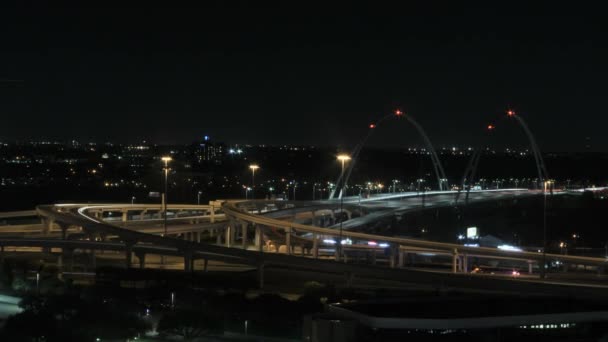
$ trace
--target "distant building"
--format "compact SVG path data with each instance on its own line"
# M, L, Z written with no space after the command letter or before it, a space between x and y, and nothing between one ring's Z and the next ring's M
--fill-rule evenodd
M226 148L225 149L225 144L213 141L208 135L205 135L202 140L202 141L195 143L195 152L194 150L195 158L198 163L206 163L211 162L219 164L222 160L224 156Z

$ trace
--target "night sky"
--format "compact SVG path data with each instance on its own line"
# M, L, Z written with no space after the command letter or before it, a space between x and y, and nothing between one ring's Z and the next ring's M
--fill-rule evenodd
M117 8L63 9L34 7L0 8L0 140L65 139L130 142L145 140L160 143L189 143L207 135L228 143L306 144L351 146L365 134L368 124L397 107L412 115L424 126L434 144L480 144L484 127L511 107L529 122L543 151L583 151L588 143L593 151L608 150L607 125L608 44L604 9L589 7L561 7L555 1L532 7L505 2L503 6L425 5L390 7L374 5L313 6L306 2L284 1L282 5L256 5L235 1L208 3L205 8L162 9L156 8ZM394 147L421 143L413 128L404 122L387 126L369 143ZM525 136L513 121L503 120L492 143L498 146L525 146Z

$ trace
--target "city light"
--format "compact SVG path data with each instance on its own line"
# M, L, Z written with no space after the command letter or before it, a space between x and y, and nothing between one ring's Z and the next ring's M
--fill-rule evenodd
M508 110L507 113L507 115L511 117L515 115L515 112L512 110Z
M373 123L369 125L369 128L374 129L372 128L376 128L376 125Z
M396 117L397 116L399 116L403 115L403 112L401 110L397 109L395 112Z

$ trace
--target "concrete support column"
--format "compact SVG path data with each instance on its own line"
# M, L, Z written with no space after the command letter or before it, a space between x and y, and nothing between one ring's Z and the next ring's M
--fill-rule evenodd
M319 249L318 244L319 240L317 234L315 233L313 233L313 249L312 253L314 258L317 259L319 255Z
M233 227L231 223L226 229L225 232L225 246L227 247L231 247L231 239Z
M390 257L389 255L390 261L389 259L390 264L390 268L395 268L397 265L398 249L399 248L398 245L395 245L391 244L390 249Z
M458 258L459 260L458 250L456 249L453 250L452 261L452 273L457 273L458 271Z
M254 225L255 229L255 233L254 242L256 249L260 251L261 252L263 252L263 232L261 226L257 224Z
M248 227L248 223L244 222L241 222L241 228L242 244L242 248L245 249L247 248L247 239Z
M215 209L212 203L210 203L210 223L214 223L215 221Z
M144 269L145 268L145 264L146 254L144 253L137 253L136 255L138 259L139 263L139 267L140 269Z
M123 210L122 213L122 221L123 223L127 222L128 218L128 212L127 210Z
M468 255L465 253L462 257L462 270L464 273L468 273L469 272L468 263Z
M286 253L287 255L291 255L291 228L287 228L286 230L285 228L285 237Z
M196 242L199 243L201 242L201 234L203 234L199 231L197 232L196 233Z
M192 272L194 269L194 260L193 255L191 251L188 251L184 253L184 271L188 272Z
M52 233L54 224L54 220L51 218L47 218L42 220L43 226L43 234L46 235Z
M532 261L528 261L528 274L533 274L533 265Z
M220 234L219 231L216 237L216 244L221 245L222 243L222 234Z
M399 248L398 255L398 267L400 268L404 267L404 264L405 258L407 254L406 252L400 249Z
M140 220L144 220L145 215L147 212L147 210L143 210L140 214Z

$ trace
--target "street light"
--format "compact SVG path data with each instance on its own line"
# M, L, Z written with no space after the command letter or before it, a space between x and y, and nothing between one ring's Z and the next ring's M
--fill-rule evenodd
M345 187L345 183L344 172L345 162L352 160L350 156L345 154L341 154L336 157L341 163L341 173L342 185L340 191L340 221L339 231L338 248L338 252L336 258L338 260L340 260L342 252L342 246L343 212L343 199L342 192Z
M168 188L168 173L169 169L168 165L171 160L172 162L172 158L169 156L163 156L161 159L164 163L163 171L164 175L164 193L162 197L163 203L164 209L163 207L164 217L164 233L163 237L167 235L167 204L168 200L167 196Z
M132 196L131 201L131 205L133 205L136 198L135 196Z
M342 196L342 194L346 184L345 185L344 173L345 163L350 160L351 160L351 156L345 154L341 154L337 156L337 158L341 163L341 173L342 185L340 191L340 199Z
M254 191L255 185L255 172L258 168L259 170L259 166L255 164L252 164L248 167L251 169L252 173L252 199L255 199L255 195Z
M197 196L197 205L200 205L200 198L202 194L202 191L198 191Z

